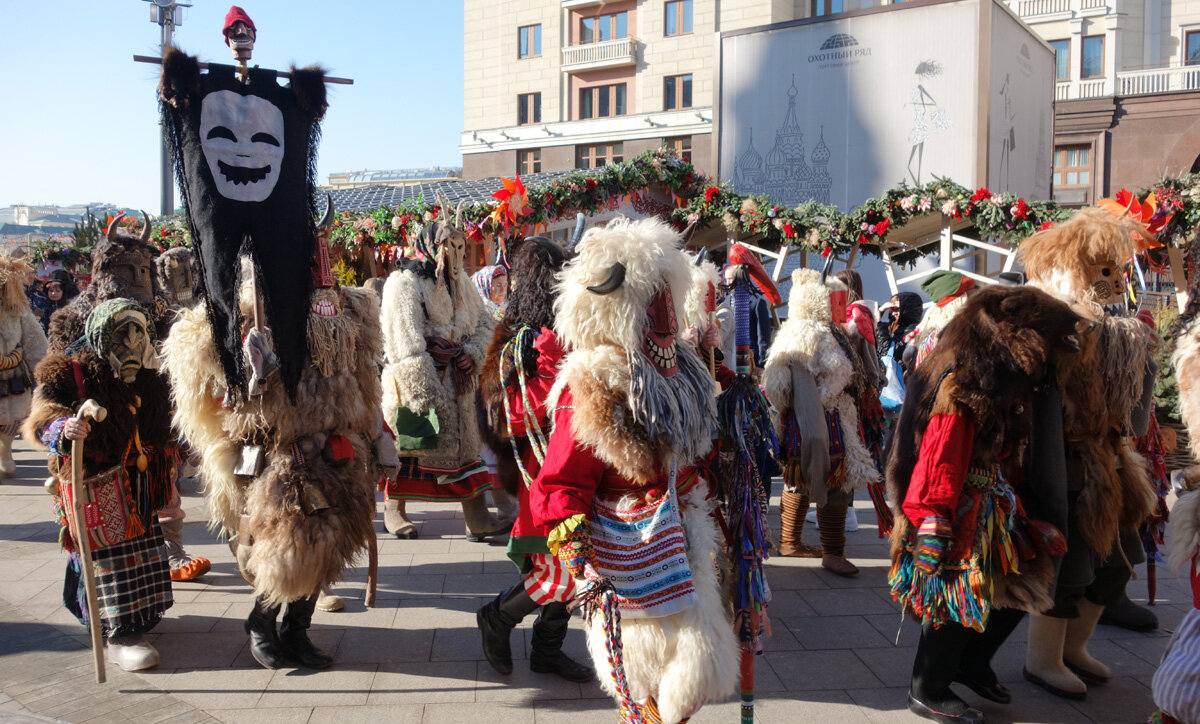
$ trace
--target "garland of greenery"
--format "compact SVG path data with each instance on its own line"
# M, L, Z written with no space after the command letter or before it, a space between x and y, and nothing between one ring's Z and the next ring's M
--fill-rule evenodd
M765 195L741 195L727 183L718 185L668 148L660 148L600 169L575 171L541 186L463 207L462 214L472 239L512 235L503 215L495 212L503 204L512 210L522 233L536 233L558 220L572 218L579 212L589 215L633 202L653 190L667 193L676 205L671 217L678 229L697 221L707 227L720 224L735 238L752 238L765 249L792 246L812 252L845 254L855 248L876 256L891 233L918 217L933 215L971 223L978 237L1012 247L1050 223L1068 218L1072 212L1051 201L1030 201L1008 192L994 193L985 187L973 190L942 177L916 187L904 182L846 212L810 199L791 209L774 203ZM439 203L422 197L368 211L343 211L336 216L330 238L335 258L358 257L366 247L394 259L421 228L444 213ZM1162 179L1135 194L1141 200L1153 191L1161 212L1174 214L1160 237L1185 248L1200 222L1200 173ZM98 224L93 217L69 237L33 243L35 259L52 251L71 250L86 257L95 243ZM163 248L192 243L182 214L158 220L155 241Z

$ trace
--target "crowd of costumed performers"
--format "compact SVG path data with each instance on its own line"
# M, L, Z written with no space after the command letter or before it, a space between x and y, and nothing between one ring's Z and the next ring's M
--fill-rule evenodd
M1025 274L1005 274L986 286L950 269L930 274L919 293L901 292L876 311L854 271L800 268L791 275L788 304L750 247L687 251L689 234L660 219L614 218L588 229L581 214L569 245L509 228L495 264L469 275L465 255L477 232L444 199L392 273L358 288L340 284L330 268L331 198L318 222L314 161L326 100L324 71L292 68L283 86L276 72L246 67L257 31L246 12L234 6L222 31L238 65L206 64L172 47L164 54L160 90L163 126L185 202L193 248L161 252L151 244L151 219L136 233L113 220L94 252L91 285L50 317L48 340L28 304L23 263L0 258L0 475L11 475L14 433L46 448L67 565L63 604L91 629L98 676L106 659L129 671L155 666L159 655L145 638L173 605L172 583L204 575L211 565L184 550L181 480L201 478L211 526L221 531L253 596L245 606L250 653L262 667L325 669L333 660L308 637L315 611L340 607L330 588L364 555L375 561L377 494L383 492L384 530L405 541L422 532L410 509L424 501L461 504L469 540L505 538L517 575L476 613L484 658L501 676L514 672L513 630L534 615L528 667L573 682L600 681L625 723L683 723L708 703L740 694L742 722L754 720L754 663L770 630L770 555L813 558L837 577L860 575L846 551L855 494L866 489L891 550L890 593L921 628L908 694L908 709L933 721L979 723L985 718L951 687L1003 705L1012 699L992 668L993 657L1028 613L1024 678L1054 695L1079 701L1114 675L1087 647L1106 609L1145 616L1125 593L1134 567L1161 543L1171 566L1189 576L1200 609L1200 496L1181 495L1164 538L1166 469L1151 400L1160 340L1127 293L1130 262L1156 242L1138 215L1091 207L1028 237L1018 250ZM1192 609L1177 630L1152 684L1158 722L1200 722L1200 613ZM1200 294L1195 278L1172 358L1194 451L1200 454ZM562 650L575 610L580 611L590 662L573 660ZM766 524L775 477L782 478L779 531ZM802 539L812 503L819 546Z

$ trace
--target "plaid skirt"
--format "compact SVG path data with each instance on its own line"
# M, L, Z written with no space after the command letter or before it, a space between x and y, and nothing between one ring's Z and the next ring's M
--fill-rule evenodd
M159 525L154 524L150 533L93 553L93 567L96 579L98 607L105 636L110 638L143 634L153 629L173 603L169 566L163 547L164 541ZM86 590L82 575L81 560L77 554L71 554L68 561L63 594L64 606L84 624L88 626Z

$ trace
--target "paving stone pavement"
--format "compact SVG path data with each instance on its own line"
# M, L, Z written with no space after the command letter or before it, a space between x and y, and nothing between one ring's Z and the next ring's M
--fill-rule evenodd
M364 608L365 562L335 589L347 601L345 611L316 614L312 638L337 660L331 671L264 670L251 659L242 625L250 605L250 588L242 581L227 547L206 527L207 515L195 485L185 491L185 542L191 553L211 558L214 570L199 580L174 586L175 605L150 637L161 652L160 668L135 674L108 667L108 684L94 684L86 632L60 605L65 555L59 549L48 496L43 490L44 458L17 442L18 475L0 486L0 722L119 722L123 724L219 722L369 722L506 724L615 721L615 706L594 683L581 685L528 671L529 620L513 636L515 673L498 676L482 658L473 612L518 577L502 546L466 542L459 507L417 503L410 508L422 538L405 542L386 535L379 517L380 573L376 608ZM775 594L770 611L772 632L756 665L758 722L919 722L904 709L906 687L919 630L891 600L886 587L887 547L877 536L871 504L862 495L856 506L861 528L848 536L847 555L863 569L856 580L827 574L815 560L771 559L767 576ZM962 696L985 712L989 722L1139 722L1153 710L1148 685L1168 638L1191 602L1183 582L1160 570L1158 588L1159 631L1146 635L1099 627L1091 651L1114 668L1115 678L1078 703L1057 699L1022 681L1021 671L1028 626L1023 623L995 660L996 673L1014 693L1013 705L998 707L963 690ZM738 722L737 702L711 703L691 720L697 724ZM582 632L576 621L565 645L569 655L586 659ZM1128 589L1135 600L1145 601L1144 573ZM815 525L807 533L815 543Z

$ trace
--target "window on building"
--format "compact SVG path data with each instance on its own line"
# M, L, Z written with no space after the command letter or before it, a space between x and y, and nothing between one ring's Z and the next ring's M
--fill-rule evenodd
M1056 73L1056 80L1061 81L1070 79L1070 43L1069 39L1062 39L1049 41L1050 46L1054 49L1055 53Z
M811 17L821 16L843 12L843 0L812 0L811 13Z
M518 125L527 125L541 122L541 112L540 93L518 94Z
M691 162L692 158L692 148L690 136L668 138L664 139L663 146L668 149L673 151L685 161Z
M533 173L537 173L541 171L541 162L540 149L526 149L517 151L517 173L525 175Z
M609 85L585 88L579 91L579 119L600 118L627 114L626 99L626 84Z
M623 158L623 143L611 143L577 146L577 168L584 169L600 168L607 165L621 162Z
M1054 153L1053 183L1054 187L1091 185L1091 149L1089 145L1057 146Z
M623 38L628 37L628 12L622 12L602 14L594 17L586 17L581 19L580 36L580 43L583 44Z
M1104 77L1104 35L1086 36L1081 39L1081 79Z
M1185 52L1186 50L1185 63L1188 65L1195 65L1200 64L1200 31L1188 31L1185 37Z
M541 24L536 25L523 26L518 29L519 39L519 47L518 54L520 58L536 57L541 55Z
M678 0L665 2L665 36L672 36L693 33L692 12L693 0Z
M686 109L692 107L692 74L668 76L664 79L664 110Z

